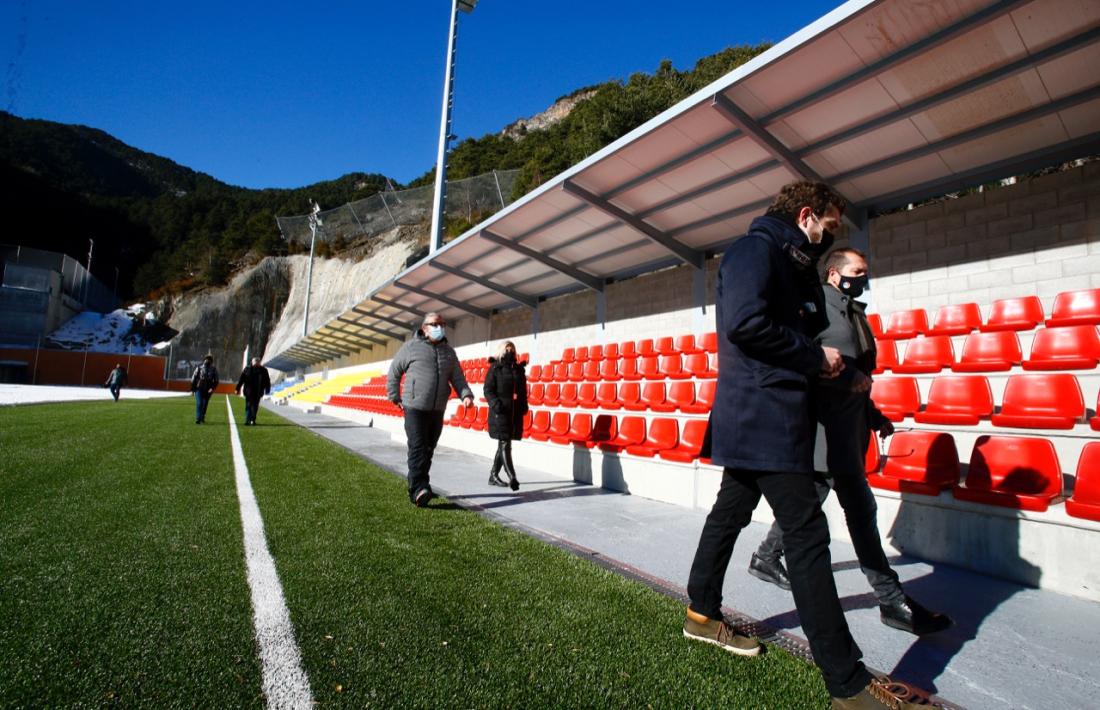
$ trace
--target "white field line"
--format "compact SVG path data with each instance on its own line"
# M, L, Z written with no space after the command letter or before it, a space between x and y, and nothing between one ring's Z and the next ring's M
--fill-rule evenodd
M308 677L305 673L276 567L267 545L261 516L254 494L228 395L226 399L242 524L248 583L250 588L254 613L253 618L262 669L262 684L268 708L312 708L312 698Z

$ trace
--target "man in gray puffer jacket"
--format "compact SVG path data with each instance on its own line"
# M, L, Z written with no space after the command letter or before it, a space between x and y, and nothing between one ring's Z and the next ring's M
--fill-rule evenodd
M444 331L446 324L442 316L435 312L426 314L421 328L401 348L392 360L387 379L387 395L389 400L402 407L408 444L408 489L410 501L419 507L426 507L432 496L429 480L429 472L433 454L442 430L446 405L453 386L467 407L473 406L473 394L466 381L458 358L453 348L447 343ZM405 380L402 387L401 379L404 374Z

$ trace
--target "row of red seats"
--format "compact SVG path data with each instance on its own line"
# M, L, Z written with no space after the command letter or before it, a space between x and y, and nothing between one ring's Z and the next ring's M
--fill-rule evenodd
M529 386L528 403L534 405L597 409L668 412L678 411L690 414L708 413L713 403L717 382L712 379L698 382L678 381L670 383L667 389L664 382L623 382L587 383L547 384L537 383Z
M1044 511L1063 494L1062 470L1053 443L1047 439L1022 437L982 436L977 439L972 450L965 482L959 484L960 460L953 436L943 432L913 431L896 433L891 439L884 466L880 461L877 441L871 441L867 459L868 481L872 487L901 492L936 496L949 488L957 499L1026 510ZM1100 520L1100 442L1090 442L1084 447L1078 463L1073 497L1066 502L1066 511L1070 516Z
M1030 330L1045 322L1048 327L1100 324L1100 288L1060 293L1056 297L1051 318L1046 319L1042 304L1037 295L998 300L993 303L988 321L983 323L980 309L976 303L949 305L939 308L932 326L929 326L927 312L922 308L891 313L884 331L881 315L871 313L868 317L876 337L884 339L908 339L920 334L935 335L962 335L977 330L986 332Z
M626 359L634 359L640 357L681 354L686 355L701 353L717 353L717 336L715 332L709 332L704 334L697 340L693 334L670 336L611 344L570 347L564 349L560 360L556 362L566 363Z
M708 379L717 377L716 362L709 353L702 352L686 355L675 354L646 356L630 359L577 361L543 366L533 365L528 376L528 382L557 383L604 382L701 378Z
M985 376L941 376L933 380L926 405L922 411L920 390L914 377L877 378L872 385L871 398L880 411L891 420L899 421L912 416L916 422L958 425L975 425L982 419L989 418L994 426L1053 429L1070 429L1087 414L1080 384L1073 374L1012 375L1007 380L999 413L994 411L994 403L989 381ZM1100 416L1093 416L1089 422L1093 429L1100 431Z
M1100 364L1100 334L1094 325L1044 328L1035 332L1029 359L1024 359L1019 338L1015 332L974 333L966 336L960 357L957 362L951 337L945 335L923 336L909 340L906 345L904 358L900 363L894 341L876 341L878 347L876 372L890 371L906 374L934 373L946 368L962 372L1005 371L1020 365L1026 370L1050 370L1091 369Z
M351 409L393 416L402 416L402 409L384 397L374 397L350 394L332 395L325 404Z

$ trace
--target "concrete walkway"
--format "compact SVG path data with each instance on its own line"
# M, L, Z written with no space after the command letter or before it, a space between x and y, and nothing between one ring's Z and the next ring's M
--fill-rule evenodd
M833 569L848 622L870 666L929 691L952 704L970 708L1094 708L1100 693L1100 604L1030 588L946 566L900 556L892 561L909 594L931 608L949 613L957 624L944 633L920 639L882 625L876 604L849 544L832 542ZM637 569L678 591L684 587L705 513L629 495L524 470L524 445L517 442L514 452L522 488L516 493L486 484L490 460L443 447L437 449L432 471L432 489L458 504L482 509L498 519L564 540ZM726 605L774 628L803 636L790 594L746 574L749 557L765 534L767 526L752 522L739 538L725 583ZM331 417L305 413L290 407L271 407L266 401L264 407L401 476L406 470L404 442L394 442L387 432Z

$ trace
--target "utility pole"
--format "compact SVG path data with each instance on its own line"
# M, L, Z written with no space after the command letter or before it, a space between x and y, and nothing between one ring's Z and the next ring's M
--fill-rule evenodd
M87 301L89 286L89 282L91 275L91 269L94 244L94 240L90 238L89 241L89 249L86 269L84 294L82 298L84 307L87 308Z
M305 306L303 320L303 337L308 336L308 318L310 303L312 274L315 245L318 231L323 226L323 222L319 216L320 208L317 202L312 202L312 209L309 217L309 221L311 232L311 243L307 274L307 287L305 301Z

